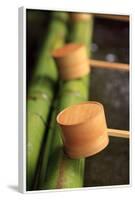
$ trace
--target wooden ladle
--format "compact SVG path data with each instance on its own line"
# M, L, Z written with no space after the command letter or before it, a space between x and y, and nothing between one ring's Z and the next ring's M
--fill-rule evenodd
M56 49L52 54L56 62L57 67L60 78L64 80L68 80L82 77L87 74L89 73L90 69L89 65L89 61L86 48L85 45L70 43L68 45L67 43L64 47Z
M87 157L95 154L99 152L105 148L108 145L109 141L109 137L108 137L106 121L103 105L97 102L91 101L87 101L89 102L85 102L70 106L59 113L57 117L57 121L61 128L62 129L61 134L64 146L64 149L67 154L70 158L78 158Z

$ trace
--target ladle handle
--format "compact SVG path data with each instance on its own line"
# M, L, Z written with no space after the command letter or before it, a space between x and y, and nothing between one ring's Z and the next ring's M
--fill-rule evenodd
M129 135L129 131L123 130L113 129L109 129L108 127L108 135L111 136L116 137L127 138L131 137Z
M124 70L129 71L129 64L119 63L114 62L110 62L99 60L97 60L89 59L90 68L91 67L104 68L111 69Z

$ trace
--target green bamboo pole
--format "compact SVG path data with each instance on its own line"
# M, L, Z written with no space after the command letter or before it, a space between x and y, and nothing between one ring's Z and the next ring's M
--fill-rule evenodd
M67 14L62 12L56 13L54 12L52 15L52 19L50 23L49 31L42 48L41 53L38 60L31 84L29 88L27 100L27 139L26 144L27 142L26 157L26 180L27 190L32 190L34 184L34 180L41 147L45 131L49 112L54 95L54 91L58 76L57 73L56 66L52 58L51 54L54 49L61 47L64 43L67 30L66 26L67 18L68 18Z
M50 150L50 154L49 159L48 166L47 168L46 153L44 152L43 156L44 155L43 159L44 165L42 165L40 174L39 179L39 189L45 189L68 188L74 188L82 187L83 185L84 162L84 159L70 159L63 153L63 149L62 142L60 134L60 129L56 123L56 119L55 120L53 115L52 120L52 122L51 122L54 126L54 128L50 130L49 137L53 136L52 141L50 148L48 147ZM82 101L86 101L88 99L89 91L88 93L89 84L89 80L90 76L88 75L82 78L74 80L68 81L63 81L60 88L60 93L58 98L59 102L58 106L56 113L69 106ZM91 43L92 33L92 27L93 21L92 16L89 21L86 22L82 22L78 21L73 23L75 24L72 24L72 29L70 33L70 41L78 43L81 43L86 45L88 50ZM85 32L85 36L84 38L84 34ZM54 113L55 117L56 118L56 116ZM46 172L46 166L47 170Z
M43 149L41 153L41 163L40 163L36 179L36 184L35 182L34 190L36 190L40 189L40 186L44 183L46 172L48 161L48 159L50 155L50 149L52 141L52 137L54 130L55 132L55 127L56 117L57 111L56 107L58 102L56 100L55 102L55 106L53 106L54 108L54 110L51 117L51 121L49 125L47 136L47 138L45 142L44 142L42 146L43 146Z

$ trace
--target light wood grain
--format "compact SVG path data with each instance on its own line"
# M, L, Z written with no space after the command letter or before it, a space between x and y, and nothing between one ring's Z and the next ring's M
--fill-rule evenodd
M103 105L98 102L88 101L89 102L85 102L68 107L58 114L57 119L57 121L60 126L62 130L61 132L65 150L69 157L74 158L78 158L90 156L95 154L102 150L108 145L109 141L106 122Z

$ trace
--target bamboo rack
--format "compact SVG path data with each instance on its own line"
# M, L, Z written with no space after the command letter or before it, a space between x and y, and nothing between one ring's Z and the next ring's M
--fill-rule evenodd
M54 122L55 126L51 133L53 136L50 151L49 162L47 166L47 170L45 175L44 168L45 167L41 167L42 169L39 178L39 183L38 188L41 189L46 189L67 188L82 187L83 185L84 162L84 159L76 159L74 160L70 159L64 154L62 146L63 146L62 141L60 135L60 130L55 120ZM89 79L89 75L87 75L83 77L84 78L61 82L59 92L60 90L59 96L58 94L59 101L57 107L57 113L68 106L88 99L88 91ZM88 48L91 42L92 30L93 19L90 16L90 20L86 22L75 21L72 25L72 30L70 30L69 42L70 41L77 43L85 44ZM81 33L85 32L85 36ZM55 119L53 117L52 119L53 121ZM43 157L43 160L45 160L45 157ZM71 179L71 175L72 173L72 177ZM45 177L44 179L41 177Z
M62 12L58 13L53 12L52 20L50 23L49 31L44 43L40 54L38 60L36 67L31 84L28 91L27 104L27 147L26 164L27 164L26 168L27 172L26 171L27 190L32 190L34 186L35 182L35 177L39 159L40 153L41 148L44 136L46 133L46 126L51 105L54 96L54 92L55 86L57 82L58 77L55 64L52 58L51 53L55 48L61 47L64 43L65 38L67 30L66 26L67 18L67 14Z

